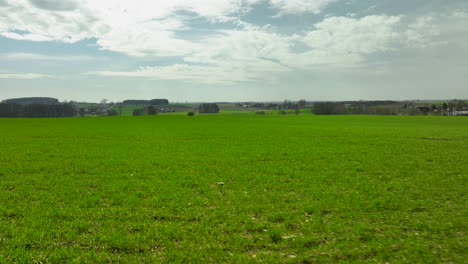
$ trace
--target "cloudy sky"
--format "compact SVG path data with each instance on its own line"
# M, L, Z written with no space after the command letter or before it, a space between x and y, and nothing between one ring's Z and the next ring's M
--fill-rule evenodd
M104 98L114 101L129 99L167 98L172 101L262 101L307 99L312 100L407 99L439 99L468 98L468 1L464 0L0 0L0 100L12 97L33 96L51 96L62 100L99 101Z

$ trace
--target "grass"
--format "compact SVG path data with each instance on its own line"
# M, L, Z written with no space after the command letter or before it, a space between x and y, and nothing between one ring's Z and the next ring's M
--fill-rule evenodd
M53 119L0 119L0 263L86 263L109 262L134 263L258 263L465 263L467 258L466 191L468 148L468 119L461 117L341 116L287 115L159 115L155 116Z

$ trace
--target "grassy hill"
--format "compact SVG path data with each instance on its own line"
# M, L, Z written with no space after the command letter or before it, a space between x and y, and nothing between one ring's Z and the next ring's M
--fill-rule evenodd
M466 187L468 167L468 121L463 117L349 116L276 115L159 115L155 116L49 119L0 119L0 263L60 263L69 262L86 263L109 262L136 263L248 263L253 262L282 263L463 263L467 260Z

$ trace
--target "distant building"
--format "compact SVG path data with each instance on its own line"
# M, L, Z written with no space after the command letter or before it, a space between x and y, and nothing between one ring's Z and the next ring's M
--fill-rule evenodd
M454 112L449 112L449 115L452 116L468 116L468 111L452 111Z

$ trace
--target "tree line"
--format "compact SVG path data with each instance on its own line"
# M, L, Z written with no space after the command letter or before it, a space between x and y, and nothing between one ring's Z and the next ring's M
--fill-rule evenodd
M155 106L151 105L152 106L146 106L148 107L134 109L132 114L134 115L132 116L152 115L154 115L158 114L159 111L158 110Z
M166 99L153 99L151 100L125 100L121 103L124 105L169 105L169 101Z
M50 104L34 103L30 104L8 103L0 103L0 117L7 118L46 118L69 117L74 117L76 114L76 109L74 105L69 103L57 104Z
M55 98L45 97L25 97L23 98L17 98L7 99L2 102L2 103L15 104L30 104L34 103L41 104L59 104L59 100Z
M155 115L159 113L159 109L152 105L149 106L141 108L138 108L134 109L132 115L134 116L151 115ZM219 113L220 110L218 105L215 103L203 103L199 105L198 110L199 113ZM118 114L115 110L115 113L113 112L108 115L116 115ZM114 110L109 110L112 111Z
M350 114L373 115L452 115L460 111L464 111L468 110L468 102L461 100L453 100L439 104L432 104L404 103L392 101L372 101L366 102L362 101L338 102L322 102L314 103L313 113L317 115L345 115Z

